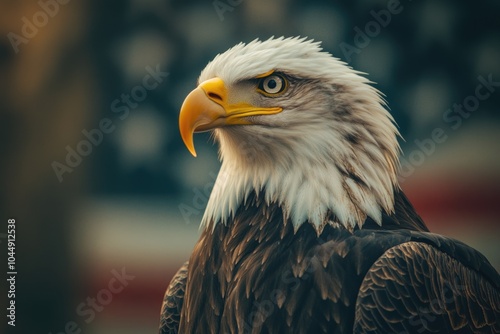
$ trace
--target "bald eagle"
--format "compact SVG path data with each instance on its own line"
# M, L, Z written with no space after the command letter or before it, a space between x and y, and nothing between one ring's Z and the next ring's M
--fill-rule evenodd
M180 268L167 289L161 313L160 333L421 333L425 332L500 333L500 276L483 255L459 241L431 233L410 203L398 184L398 131L381 95L361 74L321 49L320 44L303 38L273 38L237 45L214 58L201 73L197 87L186 98L181 108L179 123L182 140L194 156L193 132L212 131L220 147L221 168L201 222L202 232L189 260Z

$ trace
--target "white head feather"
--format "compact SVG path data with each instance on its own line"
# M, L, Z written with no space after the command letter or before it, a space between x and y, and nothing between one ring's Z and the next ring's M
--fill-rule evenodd
M344 63L321 49L320 43L300 38L272 38L265 41L255 40L247 44L242 43L215 57L200 74L200 82L216 77L222 78L229 90L248 89L243 83L271 70L283 73L294 79L285 95L275 98L264 97L254 102L267 106L280 106L284 110L279 114L253 117L252 122L258 124L219 128L214 131L219 142L222 165L202 221L202 226L229 221L250 193L264 191L266 202L279 204L296 229L307 220L320 232L326 223L339 223L351 230L355 225L361 226L368 216L381 225L383 211L392 213L394 205L394 189L397 185L397 177L399 146L396 139L398 132L379 92L371 86L369 81ZM330 213L336 217L334 221L327 220Z

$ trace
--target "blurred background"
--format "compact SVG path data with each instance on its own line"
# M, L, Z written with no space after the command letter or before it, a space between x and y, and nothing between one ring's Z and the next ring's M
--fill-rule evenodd
M17 314L15 329L7 325L2 311L1 333L109 333L156 333L163 293L173 273L187 259L198 236L198 224L219 167L217 148L206 135L196 135L197 159L192 157L182 143L177 128L177 114L184 97L194 86L200 70L218 53L239 42L274 36L306 36L322 41L325 49L364 73L383 91L402 134L403 161L402 186L432 231L460 239L484 253L495 267L500 270L500 86L484 82L500 82L500 3L494 0L466 1L425 0L303 1L224 0L214 1L134 0L129 1L5 0L0 1L0 208L1 218L0 243L2 268L6 268L6 219L16 218ZM5 310L6 283L1 284L1 310Z

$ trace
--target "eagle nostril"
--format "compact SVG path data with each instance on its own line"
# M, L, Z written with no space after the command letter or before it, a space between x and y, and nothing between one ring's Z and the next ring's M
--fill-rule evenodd
M213 92L209 92L208 95L211 99L221 101L222 103L222 97L218 94Z

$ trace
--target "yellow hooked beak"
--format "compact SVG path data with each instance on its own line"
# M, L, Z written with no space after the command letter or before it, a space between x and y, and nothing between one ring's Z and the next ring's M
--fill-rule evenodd
M228 103L228 91L222 79L216 77L202 83L187 96L182 105L179 118L179 124L181 136L186 146L192 155L196 157L196 153L194 147L193 136L194 132L201 132L210 130L219 127L234 125L247 125L252 124L246 117L258 115L266 115L277 114L283 110L279 107L264 108L266 107L257 107L245 102L240 102L232 104Z

